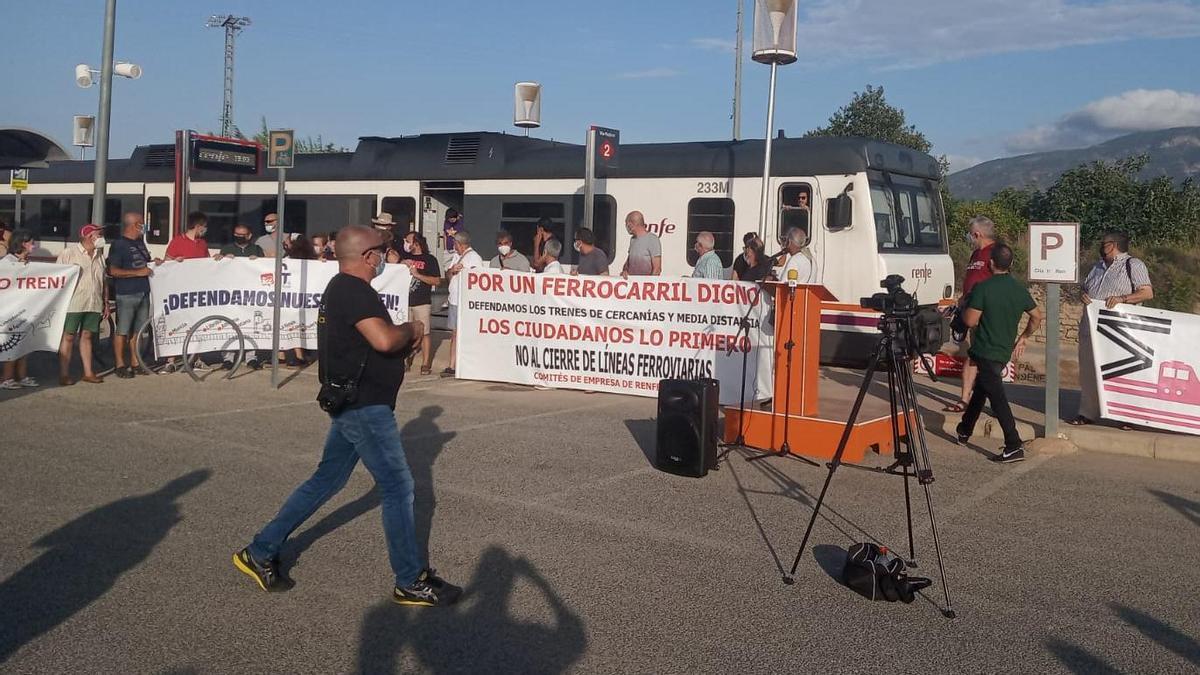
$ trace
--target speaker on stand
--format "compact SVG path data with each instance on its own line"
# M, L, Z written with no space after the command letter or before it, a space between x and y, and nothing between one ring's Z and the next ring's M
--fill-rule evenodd
M687 380L663 379L659 386L655 459L654 466L664 472L693 477L703 477L711 469L716 468L718 436L719 382L713 379Z

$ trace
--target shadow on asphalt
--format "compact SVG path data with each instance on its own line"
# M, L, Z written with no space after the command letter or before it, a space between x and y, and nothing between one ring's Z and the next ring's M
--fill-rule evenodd
M842 573L848 551L841 546L822 544L812 547L812 553L813 559L828 576L840 585L844 585L842 581Z
M88 512L36 541L34 545L48 550L0 584L0 664L30 641L66 621L104 595L124 573L139 565L181 520L179 498L207 480L212 473L208 470L197 470L174 479L155 492L121 499Z
M1173 494L1157 490L1152 489L1148 491L1165 504L1178 512L1190 521L1193 525L1200 526L1200 502L1193 501Z
M1079 675L1116 675L1121 673L1102 659L1091 653L1082 647L1062 640L1055 639L1045 641L1044 645L1062 664L1068 670Z
M540 673L549 674L566 672L584 653L588 643L583 620L569 608L528 560L512 555L499 546L485 550L460 602L452 607L435 609L404 607L385 601L372 608L363 619L359 639L357 672L369 673L409 671L402 664L401 656L406 652L419 662L421 670L436 673L488 672ZM535 605L544 605L553 617L549 624L515 618L509 611L514 592L530 594L539 598ZM524 614L528 615L528 602L519 602Z
M650 465L654 467L657 441L657 419L628 419L623 422L638 445Z
M1194 665L1200 665L1200 642L1193 638L1186 635L1167 624L1136 609L1117 603L1110 602L1109 607L1125 622L1156 643L1181 657Z
M382 503L377 488L373 487L367 493L355 500L340 507L297 536L289 539L281 550L280 559L280 566L285 575L308 549L319 539L378 507Z

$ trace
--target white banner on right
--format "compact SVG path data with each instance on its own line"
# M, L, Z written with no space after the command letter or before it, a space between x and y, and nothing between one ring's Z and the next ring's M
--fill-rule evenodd
M1197 381L1197 366L1195 345L1200 344L1200 316L1130 305L1118 305L1111 309L1104 308L1102 303L1094 302L1088 306L1087 313L1093 345L1096 382L1101 383L1098 395L1103 418L1200 436L1200 385Z

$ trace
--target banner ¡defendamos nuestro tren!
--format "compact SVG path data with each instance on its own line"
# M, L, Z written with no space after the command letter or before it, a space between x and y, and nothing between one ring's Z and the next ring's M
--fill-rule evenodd
M35 351L58 351L67 309L74 290L79 271L77 266L35 262L22 263L0 260L0 361L13 361Z
M746 398L770 397L770 392L754 392L764 308L759 287L746 282L648 277L567 276L473 269L464 271L455 281L463 284L458 311L456 371L460 378L648 396L656 396L660 379L714 378L720 381L720 401L727 405L736 404L740 395L743 353L747 351ZM738 323L749 310L750 332L738 336Z
M237 323L245 338L246 349L271 350L274 300L274 259L231 258L219 260L203 259L164 263L155 267L150 278L155 345L157 357L179 356L188 331L199 321L213 315L225 316ZM284 259L282 276L281 348L317 349L316 324L319 306L325 287L338 271L337 262ZM381 275L372 281L394 322L407 322L409 288L413 279L408 267L402 264L388 264ZM213 321L194 332L188 351L192 354L237 349L237 336L225 322Z
M1094 358L1095 372L1102 418L1196 435L1200 435L1200 383L1196 380L1200 362L1195 359L1195 345L1200 343L1200 316L1124 304L1107 309L1099 302L1092 302L1087 308Z

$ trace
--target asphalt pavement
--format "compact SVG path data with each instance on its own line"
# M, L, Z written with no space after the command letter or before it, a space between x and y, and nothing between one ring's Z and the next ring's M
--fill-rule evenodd
M194 383L182 374L0 393L4 468L0 478L0 672L20 673L619 672L623 673L970 672L1195 672L1200 665L1200 465L1090 453L1038 454L1020 464L996 465L986 459L995 446L957 447L937 428L929 436L936 481L930 486L956 619L946 619L923 491L914 492L918 572L937 580L913 605L871 603L837 582L845 550L857 541L907 548L901 478L851 469L838 470L793 586L782 584L827 471L784 458L747 463L738 455L702 480L673 476L653 469L654 399L409 377L396 412L417 483L418 528L429 531L430 560L443 576L467 587L462 603L447 609L402 608L389 603L390 575L373 482L361 466L344 489L295 533L283 556L298 586L284 595L263 593L229 561L314 467L328 422L313 401L317 380L310 368L272 392L265 371ZM889 458L868 455L872 466L886 466Z

